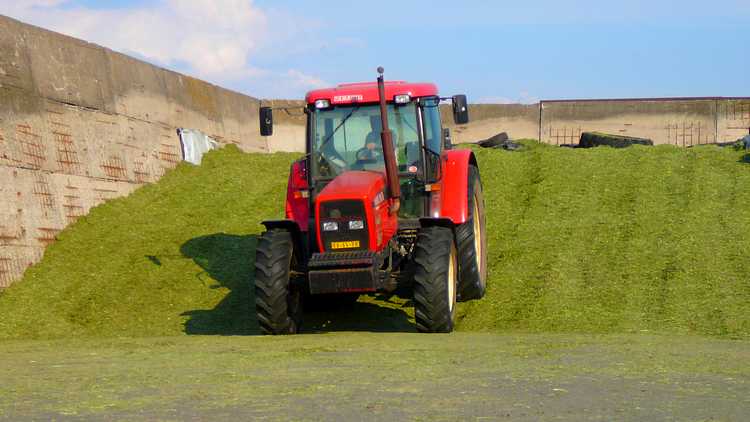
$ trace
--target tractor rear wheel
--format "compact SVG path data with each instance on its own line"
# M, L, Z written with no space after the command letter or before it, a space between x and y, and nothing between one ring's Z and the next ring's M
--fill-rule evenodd
M301 323L302 309L302 290L292 282L290 275L294 257L294 245L291 233L281 229L275 229L264 232L260 237L256 248L255 267L255 305L257 318L262 332L266 334L294 334L298 332Z
M414 299L416 326L418 331L431 333L436 332L451 332L454 326L456 311L457 283L458 269L458 255L454 240L453 232L450 228L434 226L421 229L418 234L414 252L415 273L414 278Z
M456 227L456 241L458 246L459 264L459 286L458 301L464 301L482 298L486 291L487 267L486 224L482 186L478 169L474 166L470 166L468 177L468 207L469 217L466 222Z

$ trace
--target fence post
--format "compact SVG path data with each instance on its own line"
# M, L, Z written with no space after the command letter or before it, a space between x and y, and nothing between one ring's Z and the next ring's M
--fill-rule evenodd
M714 143L718 143L719 141L719 123L718 125L719 117L719 99L715 100L715 107L714 124L715 122L714 129Z
M543 142L542 137L542 128L543 120L542 116L543 112L543 100L539 100L539 115L538 134L538 138L540 143Z

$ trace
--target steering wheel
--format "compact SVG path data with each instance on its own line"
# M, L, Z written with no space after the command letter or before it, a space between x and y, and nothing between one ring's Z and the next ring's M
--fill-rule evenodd
M376 148L371 149L366 146L357 151L355 156L358 162L367 163L373 163L377 161L378 157L382 156L382 153Z

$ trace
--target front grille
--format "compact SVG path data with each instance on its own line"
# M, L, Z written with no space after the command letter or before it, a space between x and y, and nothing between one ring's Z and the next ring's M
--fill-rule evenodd
M383 286L376 270L372 267L360 267L358 268L350 268L326 270L319 271L313 270L308 273L310 294L322 294L356 292L360 293L376 291Z
M366 217L364 203L358 200L344 200L340 201L329 201L321 203L320 208L320 225L317 230L320 230L324 251L338 252L362 250L369 249L368 223ZM349 230L349 222L353 220L360 220L364 222L363 229ZM334 231L323 231L323 225L326 222L336 222L338 225L338 230Z
M359 250L361 251L339 252L314 253L308 263L308 268L323 268L346 267L369 266L374 266L376 262L376 253L368 250Z

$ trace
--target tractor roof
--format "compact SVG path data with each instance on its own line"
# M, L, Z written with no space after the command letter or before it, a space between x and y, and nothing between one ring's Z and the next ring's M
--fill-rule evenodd
M306 103L311 104L320 99L326 99L330 101L332 105L340 104L363 103L370 103L379 101L377 82L364 82L362 83L353 83L341 84L335 87L315 90L308 92L306 96ZM413 97L434 96L438 95L438 89L436 85L431 83L410 83L403 81L385 81L385 95L388 102L392 101L395 95L407 94Z

